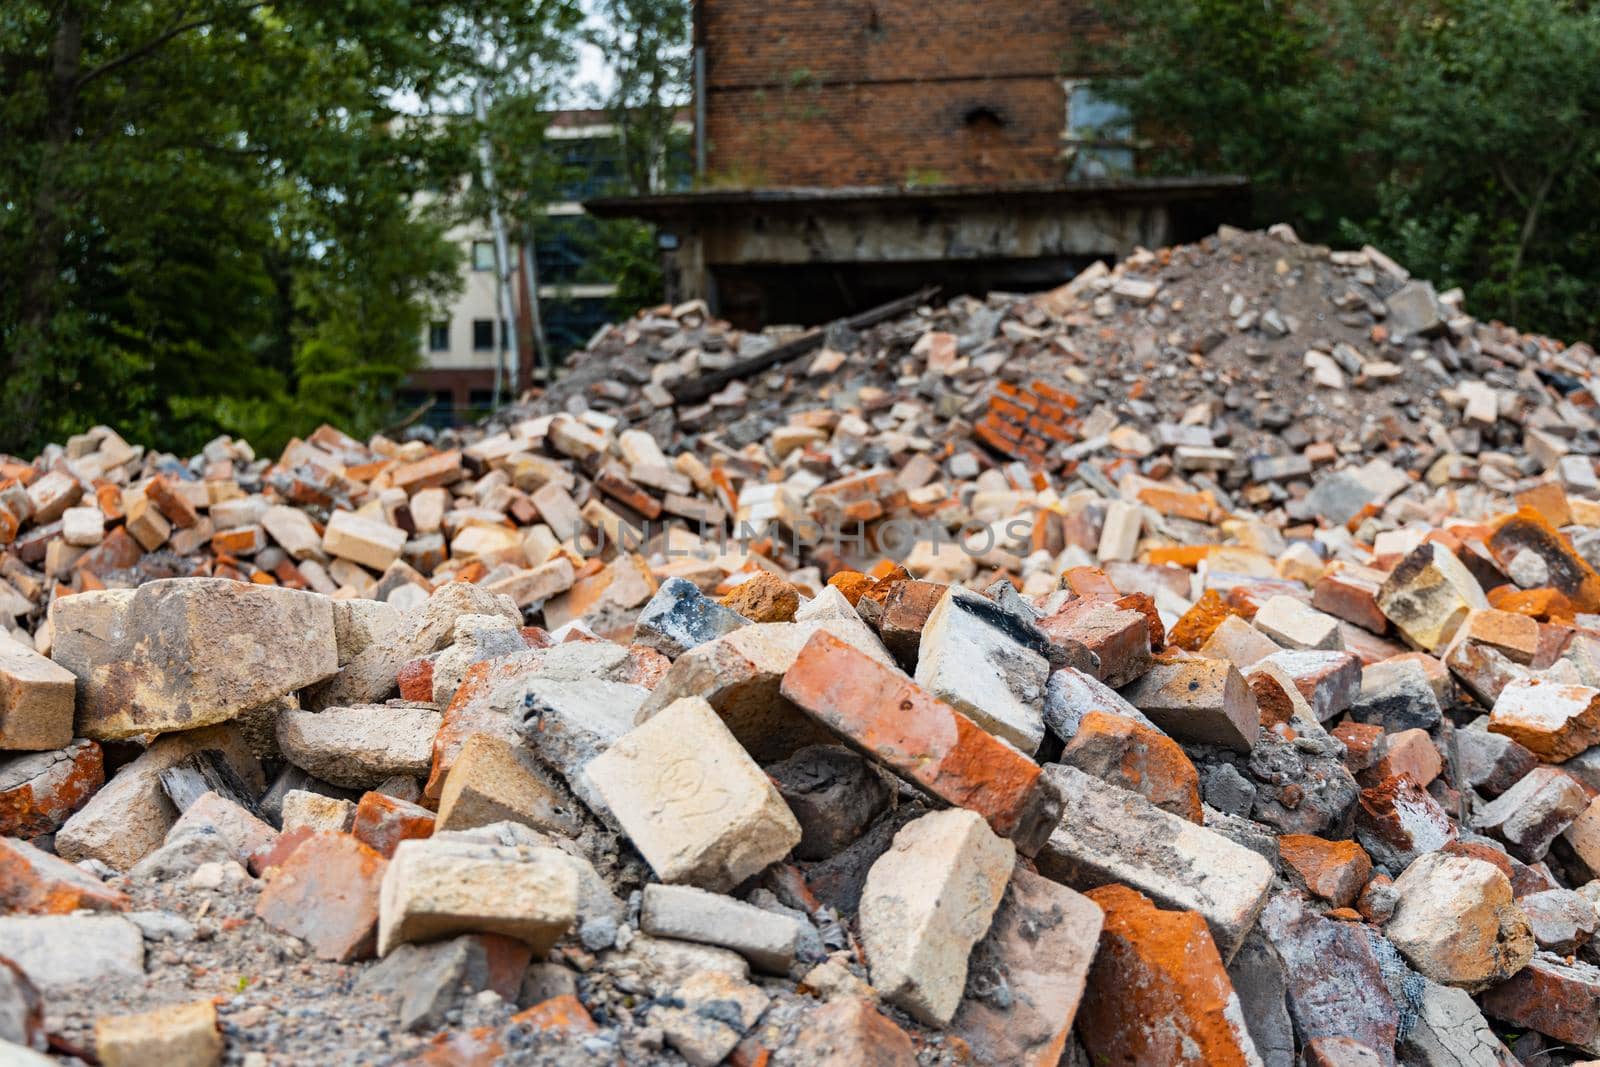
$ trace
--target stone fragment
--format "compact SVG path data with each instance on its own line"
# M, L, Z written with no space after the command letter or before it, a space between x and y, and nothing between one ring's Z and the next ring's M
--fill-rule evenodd
M1335 907L1347 907L1354 902L1372 874L1372 861L1363 848L1354 841L1335 841L1309 835L1287 834L1279 838L1280 853L1286 872L1292 871L1294 878L1314 895L1328 901Z
M443 650L453 640L456 621L465 614L499 614L521 626L521 614L510 601L469 583L451 580L438 587L427 600L403 613L396 621L372 635L370 643L353 654L336 675L306 692L305 701L308 708L349 707L381 701L395 691L399 671L408 661Z
M288 792L284 797L281 808L281 825L284 832L301 828L317 831L347 832L353 825L356 805L350 800L313 791L296 789Z
M153 1063L164 1067L214 1067L222 1062L223 1039L219 1030L215 1003L209 999L182 1004L165 1006L148 1012L132 1015L102 1016L95 1022L95 1051L104 1067L147 1067Z
M1460 780L1483 796L1491 798L1498 796L1538 765L1538 759L1531 751L1505 735L1487 731L1488 718L1484 717L1454 732L1454 742Z
M468 614L458 617L453 628L451 644L432 658L430 701L439 707L448 707L469 669L477 663L520 653L528 649L518 624L504 615Z
M17 1053L21 1050L32 1049L42 1050L48 1047L44 1015L43 998L36 987L16 964L0 956L0 1051ZM19 1062L18 1067L26 1067L26 1060ZM45 1065L54 1062L40 1057Z
M1261 913L1261 929L1281 957L1288 981L1288 1008L1300 1040L1308 1044L1319 1038L1346 1036L1380 1053L1380 1061L1388 1067L1394 1066L1393 1049L1399 1033L1399 1014L1386 985L1372 943L1361 924L1330 919L1309 908L1297 893L1278 893Z
M942 801L978 812L1000 836L1011 838L1024 854L1032 854L1049 833L1057 817L1057 801L1042 784L1040 767L898 673L825 632L814 637L784 676L781 693L850 745Z
M1526 917L1539 948L1563 955L1572 955L1590 941L1600 924L1600 919L1592 902L1580 893L1558 888L1520 895L1515 901Z
M1270 597L1259 609L1253 621L1254 626L1282 647L1295 650L1326 650L1339 651L1344 648L1337 619L1318 611L1297 598L1283 595Z
M1160 911L1147 897L1123 885L1109 885L1088 891L1087 896L1106 913L1098 952L1090 969L1077 1029L1093 1062L1186 1065L1253 1065L1261 1063L1245 1026L1239 1001L1204 920L1192 911Z
M416 777L426 775L431 764L433 741L442 720L437 712L424 708L365 705L350 707L331 707L319 712L285 711L276 718L276 738L284 756L316 777L346 788L367 789L395 775Z
M689 884L724 892L787 854L801 839L801 830L772 783L743 749L704 699L685 699L674 703L621 738L588 765L587 776L636 847L663 881Z
M719 602L723 606L754 623L791 622L799 605L799 593L790 583L763 569L738 585Z
M119 739L141 734L188 730L222 722L333 675L337 668L332 603L321 595L221 579L159 579L134 589L84 593L54 600L50 614L54 637L52 658L77 677L77 723L80 734L98 739Z
M67 747L73 740L73 714L76 679L72 673L31 649L0 634L0 750L53 750Z
M840 746L808 746L787 759L766 769L801 827L803 836L793 852L799 860L820 860L833 856L858 838L889 803L889 789L882 776L862 757Z
M1288 978L1282 959L1258 927L1249 934L1226 969L1239 1000L1244 1021L1264 1067L1296 1067L1296 1045L1293 1026L1287 1007Z
M856 997L834 999L810 1011L793 1048L794 1062L824 1067L855 1067L869 1064L873 1067L916 1067L917 1059L913 1042L895 1023L880 1013L871 1001Z
M436 818L434 813L417 804L374 791L364 794L356 808L350 833L386 858L391 858L400 841L431 836L435 827Z
M1440 723L1442 715L1439 701L1422 668L1416 662L1394 658L1369 665L1362 674L1360 690L1349 708L1350 717L1357 722L1379 725L1388 732L1414 728L1429 729Z
M323 830L304 839L276 868L257 901L255 914L269 926L304 940L317 957L343 963L372 956L378 915L378 892L388 864L380 854L348 834Z
M1043 773L1063 797L1060 821L1036 860L1041 874L1082 891L1112 882L1123 882L1168 907L1196 911L1204 917L1225 960L1231 958L1265 902L1272 880L1272 866L1258 855L1210 830L1164 812L1136 794L1101 782L1072 767L1051 764Z
M1377 604L1384 614L1409 641L1431 652L1437 652L1448 644L1471 611L1486 609L1490 606L1481 587L1457 557L1441 544L1427 542L1414 549L1394 568L1377 593Z
M712 945L732 950L749 959L754 966L773 974L786 974L794 958L802 927L796 919L724 896L687 886L651 884L644 887L639 928L647 934Z
M98 878L79 867L20 840L0 838L0 914L64 914L79 910L122 910L130 905L126 896L104 885Z
M1421 1067L1521 1067L1521 1063L1499 1039L1467 992L1432 982L1424 982L1415 1023L1403 1037L1399 1051L1403 1062Z
M271 846L278 832L240 804L216 792L206 792L184 811L167 835L168 842L187 833L202 828L215 831L225 840L235 860L243 865L253 855Z
M633 638L635 642L657 650L670 658L676 658L685 652L749 624L751 620L707 597L691 582L679 576L664 581L639 613Z
M936 606L922 631L915 680L927 691L956 708L983 728L1031 755L1037 749L1044 733L1042 710L1044 687L1051 670L1044 656L1018 641L1013 631L1021 628L1014 618L983 596L958 587L950 587Z
M527 749L486 733L470 736L452 764L439 798L438 829L459 830L510 820L542 830L574 835L582 827L570 803Z
M671 1001L654 1005L645 1016L649 1024L660 1028L667 1043L693 1067L713 1067L727 1059L768 1006L769 997L752 984L719 972L703 971L691 975L678 986Z
M1083 717L1090 711L1098 711L1131 720L1158 732L1159 728L1119 694L1090 674L1069 666L1053 672L1045 688L1044 717L1047 727L1063 742L1070 741L1080 727Z
M1600 689L1576 685L1564 685L1537 678L1515 680L1504 687L1491 710L1488 731L1509 737L1548 762L1561 763L1600 742Z
M1319 1037L1306 1043L1302 1060L1304 1067L1380 1067L1385 1061L1374 1049L1351 1038L1339 1037Z
M1394 887L1399 899L1394 913L1384 928L1385 935L1419 972L1441 984L1477 991L1513 975L1529 962L1536 948L1527 918L1513 901L1510 882L1502 872L1490 864L1474 859L1434 852L1421 855L1395 880Z
M5 946L4 956L16 964L36 987L47 996L89 983L142 983L146 981L144 939L139 927L122 917L95 915L50 915L46 916L0 916L0 945Z
M1089 711L1061 754L1060 761L1119 787L1138 793L1161 809L1198 824L1203 822L1197 770L1180 746L1168 737L1133 720L1097 711Z
M1395 872L1407 867L1420 855L1440 849L1457 837L1457 830L1439 804L1417 784L1404 777L1391 777L1361 792L1355 816L1356 838L1375 862Z
M258 793L266 786L259 763L251 755L237 729L229 724L160 737L139 757L125 766L62 825L55 838L56 852L75 863L94 858L118 870L127 870L162 843L179 816L162 785L161 774L199 751L218 750L243 782Z
M1481 831L1503 840L1513 856L1530 863L1542 860L1552 843L1589 805L1588 795L1575 779L1554 767L1539 767L1528 773L1477 814L1475 825Z
M431 941L467 933L494 933L522 941L532 949L535 958L542 958L557 938L572 928L579 915L580 879L572 861L552 848L513 849L464 841L435 838L401 841L383 874L378 913L378 953L385 956L401 943Z
M79 738L60 750L0 757L0 836L30 838L55 831L104 784L104 757L99 743Z
M1052 1067L1060 1062L1079 1007L1103 922L1103 912L1086 897L1017 865L985 938L974 948L968 960L966 992L950 1025L950 1032L965 1041L976 1063L995 1067L1016 1064L1031 1067Z
M859 909L862 943L869 962L872 983L881 995L927 1025L944 1026L951 1022L963 994L971 949L986 933L1010 877L1015 857L1014 845L994 834L979 815L959 808L927 814L900 829L890 850L871 867Z
M1255 743L1260 724L1260 712L1254 696L1238 669L1224 661L1193 658L1157 663L1122 695L1169 735L1185 741L1222 745L1246 753Z

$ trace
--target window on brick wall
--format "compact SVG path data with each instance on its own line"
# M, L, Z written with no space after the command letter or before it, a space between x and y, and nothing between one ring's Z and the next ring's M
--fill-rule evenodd
M1076 179L1106 178L1131 174L1134 170L1134 131L1131 117L1126 108L1101 94L1092 81L1068 80L1064 82L1067 110L1064 136L1064 157L1068 165L1068 177Z
M495 347L495 321L490 319L474 319L473 324L473 347L475 351L493 351Z

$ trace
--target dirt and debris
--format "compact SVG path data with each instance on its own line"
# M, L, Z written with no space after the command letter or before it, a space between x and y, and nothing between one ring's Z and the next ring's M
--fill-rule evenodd
M761 362L799 331L739 332L695 304L649 309L598 334L559 384L475 428L359 442L327 426L269 459L228 438L189 458L153 453L101 426L31 459L0 457L0 1058L8 1063L325 1064L1041 1064L1571 1064L1600 1054L1600 502L1592 351L1481 322L1373 249L1333 253L1277 228L1137 254L1042 294L964 298L829 327ZM697 379L765 362L695 399Z

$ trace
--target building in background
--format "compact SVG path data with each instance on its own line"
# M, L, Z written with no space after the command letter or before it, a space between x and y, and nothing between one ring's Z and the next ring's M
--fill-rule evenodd
M1100 31L1085 0L952 0L933 6L913 0L843 0L827 3L756 0L694 0L696 191L641 197L597 197L585 203L595 216L644 218L658 226L670 298L706 297L716 311L743 325L820 321L936 283L949 293L999 288L1034 289L1057 284L1091 261L1204 233L1238 210L1246 183L1238 178L1163 180L1137 175L1134 133L1121 110L1095 94L1092 81L1062 75L1068 52Z
M539 373L539 354L535 351L529 278L524 275L522 249L515 240L511 246L514 313L510 322L502 322L498 309L493 235L486 219L452 230L449 237L463 248L463 288L454 301L429 323L422 341L423 366L409 377L399 397L403 410L434 400L425 420L440 427L479 418L493 406L496 366L503 366L510 330L517 330L523 352L518 383L503 381L503 390L513 396L532 385ZM599 279L589 263L598 245L597 220L584 210L583 200L616 192L622 180L615 130L603 111L582 109L554 112L544 136L564 172L534 245L539 311L546 344L557 363L572 349L579 348L612 317L611 302L617 291L616 284ZM691 129L688 109L678 117L685 134Z

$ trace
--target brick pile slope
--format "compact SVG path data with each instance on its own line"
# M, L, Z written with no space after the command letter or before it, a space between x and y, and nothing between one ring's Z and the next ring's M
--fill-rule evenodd
M667 385L766 345L686 308L652 310L601 335L558 390L492 423L429 441L355 440L326 427L269 461L226 439L190 460L149 453L104 427L2 469L0 690L0 1042L0 1058L92 1051L103 1062L410 1062L835 1064L1574 1062L1600 1054L1600 524L1586 351L1475 323L1375 253L1329 254L1278 230L1149 253L1036 298L995 297L925 309L733 386L701 407L673 407Z

